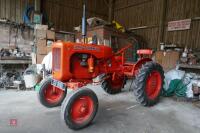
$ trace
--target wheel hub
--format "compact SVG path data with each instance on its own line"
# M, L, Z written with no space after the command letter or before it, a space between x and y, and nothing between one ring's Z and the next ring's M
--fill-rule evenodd
M82 123L88 119L92 113L94 108L93 102L91 98L88 96L83 96L75 100L72 106L71 111L71 119L76 123Z
M48 103L53 103L51 104L58 102L60 99L60 97L61 99L64 94L64 91L59 89L60 88L55 87L50 84L50 85L47 86L47 88L44 93L44 97Z
M80 109L80 113L83 113L81 114L86 113L87 107L83 105Z
M113 79L112 81L112 77L108 79L108 81L110 84L113 90L114 89L118 89L122 87L124 82L124 77L116 76L114 81Z
M156 71L152 71L149 75L147 79L146 90L147 95L149 99L154 99L158 96L161 89L162 84L162 80L161 76L159 72L155 70Z

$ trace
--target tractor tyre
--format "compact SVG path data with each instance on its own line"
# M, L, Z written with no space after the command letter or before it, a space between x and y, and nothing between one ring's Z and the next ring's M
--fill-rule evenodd
M152 61L150 62L148 62L143 65L142 66L139 70L139 71L136 75L134 83L134 93L138 102L142 105L145 106L152 106L156 104L159 100L160 95L163 87L164 79L164 72L162 66Z
M52 77L47 77L46 79L42 80L40 84L38 85L40 85L40 89L38 93L38 96L40 103L46 107L50 108L60 106L66 95L66 92L68 91L64 91L56 87L55 87L52 85L51 84Z
M93 120L95 117L98 110L98 99L95 93L91 90L87 88L81 88L71 92L65 99L62 104L61 109L61 115L62 121L63 119L65 123L70 129L77 130L87 127Z
M116 94L121 92L122 88L124 88L125 84L126 84L127 78L124 76L120 77L119 77L114 81L112 81L112 77L110 77L102 82L101 85L101 86L105 92L107 92L109 94Z

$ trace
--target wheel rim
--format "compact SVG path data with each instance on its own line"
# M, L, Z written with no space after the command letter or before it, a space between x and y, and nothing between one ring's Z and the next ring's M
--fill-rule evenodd
M56 87L51 85L50 83L47 87L47 88L44 93L44 97L47 102L51 104L53 104L59 102L62 97L63 97L64 93L64 91Z
M80 97L74 101L74 102L72 105L70 114L71 112L71 118L73 122L80 124L88 120L92 114L94 110L94 103L91 97L87 96L82 96Z
M147 79L146 89L146 93L148 98L153 100L153 99L157 98L159 94L161 89L162 81L161 74L157 71L152 71L149 75Z
M124 82L124 78L123 78L116 76L115 80L112 80L112 78L109 78L108 81L111 86L112 89L117 89L122 88Z

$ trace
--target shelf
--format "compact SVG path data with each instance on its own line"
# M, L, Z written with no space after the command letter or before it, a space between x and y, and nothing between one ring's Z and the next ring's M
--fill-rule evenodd
M193 65L183 64L179 64L180 69L181 68L192 69L200 69L200 65Z
M16 59L12 58L14 59L0 59L0 64L32 64L32 60L30 59L22 59L18 58Z

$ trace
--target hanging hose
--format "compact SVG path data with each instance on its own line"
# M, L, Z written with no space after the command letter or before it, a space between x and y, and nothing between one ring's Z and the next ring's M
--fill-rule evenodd
M34 7L32 6L27 6L24 11L23 16L23 21L26 25L30 26L32 24L31 19L31 13L34 12Z

